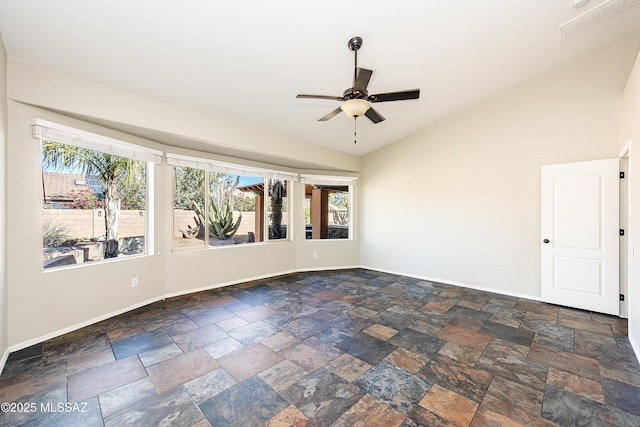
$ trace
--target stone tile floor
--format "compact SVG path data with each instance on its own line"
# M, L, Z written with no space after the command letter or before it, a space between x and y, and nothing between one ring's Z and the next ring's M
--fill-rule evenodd
M33 426L299 426L547 426L640 426L640 368L627 337L627 323L623 319L522 299L365 270L363 269L293 274L161 301L11 354L0 379L0 402L8 402L0 413L0 426L26 425Z

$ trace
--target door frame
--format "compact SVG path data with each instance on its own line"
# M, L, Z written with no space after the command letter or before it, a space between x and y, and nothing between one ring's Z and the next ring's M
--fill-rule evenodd
M619 317L628 318L629 273L632 250L629 246L629 217L630 203L629 168L631 153L631 141L628 141L619 153L620 163L620 171L626 175L620 181L619 216L620 228L625 230L625 234L620 236L619 257L620 268L619 277L619 284L620 294L625 296L624 301L620 301Z

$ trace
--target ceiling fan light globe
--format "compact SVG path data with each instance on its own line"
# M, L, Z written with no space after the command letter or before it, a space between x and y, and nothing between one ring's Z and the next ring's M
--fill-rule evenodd
M360 99L351 99L342 103L340 107L349 117L359 117L365 114L370 108L370 104L366 100Z

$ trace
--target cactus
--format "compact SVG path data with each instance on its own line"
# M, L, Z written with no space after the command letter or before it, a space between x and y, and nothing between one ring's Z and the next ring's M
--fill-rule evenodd
M209 232L211 236L220 240L226 240L234 236L240 225L242 217L241 213L235 222L233 220L233 211L228 203L218 208L212 203L209 210ZM205 219L203 210L197 203L193 202L194 207L201 223L204 224Z

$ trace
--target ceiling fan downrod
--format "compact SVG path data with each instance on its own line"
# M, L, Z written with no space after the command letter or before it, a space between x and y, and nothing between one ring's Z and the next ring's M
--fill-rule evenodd
M354 36L356 37L351 38L348 43L348 48L353 51L354 51L354 77L353 81L355 82L357 77L357 53L363 42L362 38L358 36Z

